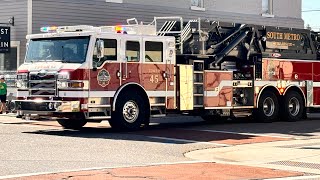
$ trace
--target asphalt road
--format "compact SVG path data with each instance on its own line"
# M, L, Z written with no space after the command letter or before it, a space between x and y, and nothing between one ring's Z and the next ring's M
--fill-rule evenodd
M32 121L28 121L2 115L0 118L0 178L11 175L54 172L69 171L87 169L140 166L156 164L176 163L196 160L185 157L184 154L194 150L249 143L252 141L260 142L266 142L270 140L261 137L307 139L320 138L320 120L306 120L298 122L254 123L245 121L229 122L222 124L206 124L198 118L192 117L176 117L157 119L152 121L153 124L150 129L146 131L127 133L114 132L106 122L101 124L90 124L81 131L63 130L57 123L48 121L44 122Z

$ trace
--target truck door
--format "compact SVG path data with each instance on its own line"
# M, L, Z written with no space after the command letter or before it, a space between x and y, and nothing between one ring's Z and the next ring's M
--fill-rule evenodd
M140 77L141 70L142 56L141 51L142 47L141 42L141 37L137 36L122 36L121 39L121 48L120 52L121 58L121 66L120 64L121 72L121 83L123 84L130 83L134 82L135 83L141 84Z
M160 114L164 113L164 109L169 108L174 106L174 88L173 75L174 59L170 59L167 54L167 41L163 40L160 40L156 37L149 37L143 39L143 59L141 79L142 79L142 83L147 92L148 96L149 96L152 110L156 111L159 110ZM174 48L173 46L172 57L174 54Z
M121 71L120 64L121 60L120 51L120 39L112 37L101 37L97 38L93 55L92 67L93 67L90 71L90 79L89 102L89 106L91 103L95 107L101 105L106 106L106 104L110 105L110 98L114 97L114 94L121 84ZM98 41L103 41L103 48L104 52L103 53L103 57L99 58L97 52Z

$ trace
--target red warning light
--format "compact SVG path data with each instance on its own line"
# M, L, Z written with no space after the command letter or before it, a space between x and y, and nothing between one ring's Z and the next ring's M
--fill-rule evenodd
M117 33L120 33L124 31L122 30L124 30L122 26L116 26L115 29Z

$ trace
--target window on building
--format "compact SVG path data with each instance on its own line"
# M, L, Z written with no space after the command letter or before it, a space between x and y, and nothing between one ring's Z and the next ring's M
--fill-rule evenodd
M139 62L140 60L140 43L135 41L127 41L126 44L126 58L128 62Z
M204 0L191 0L191 9L194 10L200 10L204 11L205 10L204 5Z
M95 50L93 58L93 61L96 62L98 67L102 65L105 61L116 61L117 59L117 40L115 39L102 39L104 42L104 57L99 60L97 57L96 47Z
M146 42L145 43L145 62L163 62L163 43L161 42L152 42L148 41Z
M0 74L6 75L5 76L5 78L8 88L12 87L13 89L15 86L16 72L17 68L18 52L18 47L11 47L10 52L11 53L0 53ZM12 96L12 93L8 93L8 97Z
M8 53L0 54L0 69L1 73L3 71L16 71L17 69L17 49L16 47L12 47L10 51L10 53Z
M267 14L272 15L273 13L273 0L262 0L262 14Z

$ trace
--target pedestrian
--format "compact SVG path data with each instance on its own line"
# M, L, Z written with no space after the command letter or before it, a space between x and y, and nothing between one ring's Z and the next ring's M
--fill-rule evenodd
M6 108L7 90L7 83L6 85L4 77L2 74L0 77L0 98L1 102L0 113L1 115L4 111L5 112L7 113Z

